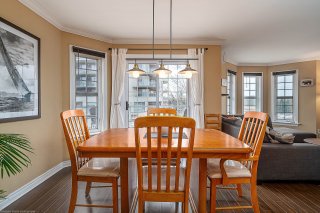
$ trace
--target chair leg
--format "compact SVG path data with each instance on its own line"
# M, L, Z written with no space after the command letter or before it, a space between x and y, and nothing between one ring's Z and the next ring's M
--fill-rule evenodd
M177 202L175 204L175 213L178 213L179 209L179 204L181 203Z
M251 182L251 200L254 212L255 213L260 213L258 199L257 192L257 188L256 181L254 180L252 181Z
M113 199L113 212L116 213L118 212L118 184L117 184L118 182L116 178L115 181L114 179L112 183Z
M187 195L183 204L184 204L183 212L186 213L188 213L189 209L189 204L188 199L189 195Z
M88 197L91 189L92 184L93 183L88 181L86 185L85 194L86 197Z
M215 181L216 180L210 180L210 186L211 184L210 189L210 211L211 213L215 213L216 211L216 185L217 185Z
M242 188L241 184L237 184L236 188L237 187L238 196L241 197L242 197Z
M138 213L143 213L144 209L144 203L141 198L139 198L138 203Z
M77 180L72 180L72 189L70 202L69 207L69 213L73 213L74 211L77 199L78 189L78 184Z

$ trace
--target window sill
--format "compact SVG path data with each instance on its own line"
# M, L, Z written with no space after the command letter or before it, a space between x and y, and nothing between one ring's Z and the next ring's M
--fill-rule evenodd
M276 122L272 122L273 125L278 126L289 126L296 127L302 124L300 123L296 123L282 122L274 121Z

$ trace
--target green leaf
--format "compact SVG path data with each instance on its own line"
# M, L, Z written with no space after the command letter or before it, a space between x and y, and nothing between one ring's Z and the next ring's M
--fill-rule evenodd
M22 167L28 167L28 166L31 162L30 158L25 154L28 153L33 153L32 150L33 150L29 141L25 136L18 134L0 134L0 174L1 178L3 178L5 173L9 178L11 174L12 175L16 175L16 174L21 172L22 171Z

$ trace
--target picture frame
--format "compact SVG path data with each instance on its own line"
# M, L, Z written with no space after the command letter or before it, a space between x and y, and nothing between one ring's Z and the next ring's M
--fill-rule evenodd
M221 86L227 87L228 85L228 83L227 78L221 78Z
M37 119L41 117L40 72L40 38L4 19L5 18L0 17L0 123L7 122Z
M313 79L304 79L300 80L300 86L303 87L311 87L315 84L314 83Z

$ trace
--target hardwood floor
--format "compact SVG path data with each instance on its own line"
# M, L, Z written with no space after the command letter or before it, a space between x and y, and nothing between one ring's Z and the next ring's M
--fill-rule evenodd
M279 213L291 212L304 213L312 213L320 212L320 186L315 184L279 183L265 183L258 186L258 190L260 210L263 213L268 213L272 212ZM22 210L28 210L35 213L42 212L56 212L60 213L67 212L68 208L71 189L71 172L70 168L65 168L52 177L6 208L6 212ZM239 198L234 190L229 190L219 189L217 192L217 206L234 205L249 205L250 197L249 186L243 185L243 197ZM102 203L111 202L111 188L96 188L92 189L89 200L84 197L85 184L81 183L79 187L78 202L85 203ZM147 203L146 208L147 212L166 213L175 212L175 203ZM87 208L77 207L75 212L79 213L86 212L90 213L113 212L110 210L95 208ZM225 211L226 212L252 212L252 210L247 210Z

